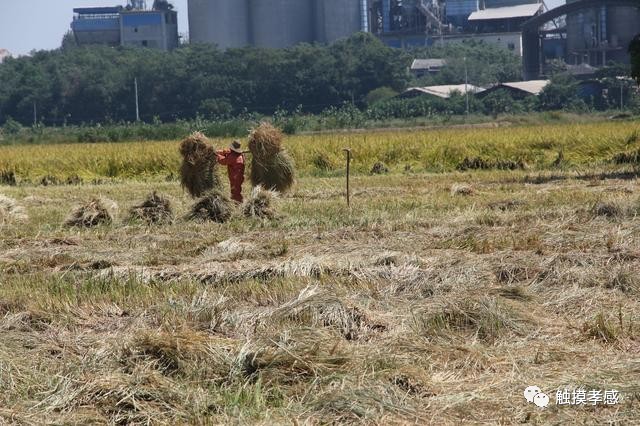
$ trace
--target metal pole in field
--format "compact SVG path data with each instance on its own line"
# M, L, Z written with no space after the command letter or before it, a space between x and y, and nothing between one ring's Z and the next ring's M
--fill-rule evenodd
M465 75L465 85L466 105L466 114L469 115L469 100L468 81L468 76L467 59L465 55L464 59Z
M350 207L350 168L351 154L351 150L350 148L346 148L343 150L346 154L346 194L347 206Z
M36 126L37 124L37 106L35 100L33 103L33 125Z
M140 120L139 107L138 88L137 78L134 78L135 97L136 117L136 121L139 122Z

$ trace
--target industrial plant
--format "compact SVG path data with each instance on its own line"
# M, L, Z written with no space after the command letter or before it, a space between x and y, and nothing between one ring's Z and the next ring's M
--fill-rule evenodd
M541 0L202 0L189 0L189 29L191 42L213 43L222 48L253 46L275 48L284 48L300 43L329 43L360 31L374 33L389 46L401 48L452 43L473 39L495 44L512 51L530 63L531 75L535 77L545 72L545 59L561 59L572 65L600 66L611 60L628 62L626 46L640 30L640 10L636 0L569 0L569 4L549 11ZM523 35L525 27L529 32Z
M627 45L640 31L640 2L636 0L569 0L565 5L549 10L542 0L188 0L189 37L191 43L212 43L223 49L250 46L270 48L285 48L301 43L330 43L358 32L368 32L376 35L388 46L402 48L448 44L472 39L500 46L523 58L524 78L535 79L548 74L550 60L557 59L565 61L569 66L600 67L611 61L628 62ZM145 0L130 0L126 6L74 9L75 15L71 27L79 45L96 44L137 46L170 50L179 45L177 14L167 0L155 0L152 7L147 9Z
M112 46L135 46L161 49L167 51L175 48L179 45L177 15L170 3L163 0L155 0L151 9L147 9L146 0L130 0L127 6L78 8L74 9L74 18L71 26L77 45L83 45L100 44Z

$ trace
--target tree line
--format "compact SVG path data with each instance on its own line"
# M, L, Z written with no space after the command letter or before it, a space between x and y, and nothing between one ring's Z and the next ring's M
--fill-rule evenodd
M47 125L129 122L135 120L134 78L138 83L140 115L145 122L187 120L199 117L210 119L237 117L247 114L271 115L279 111L317 113L349 103L362 109L372 100L371 94L381 90L389 95L416 84L457 84L464 81L465 68L469 75L469 81L477 85L519 79L519 57L497 47L475 42L440 48L426 48L409 51L390 48L370 34L360 33L329 46L303 44L287 49L271 49L249 48L221 50L212 45L187 45L170 52L147 49L96 46L76 47L68 36L58 50L33 52L30 56L6 59L0 66L0 125L11 119L28 126L35 121ZM450 64L440 76L416 82L408 71L411 61L417 57L443 57Z

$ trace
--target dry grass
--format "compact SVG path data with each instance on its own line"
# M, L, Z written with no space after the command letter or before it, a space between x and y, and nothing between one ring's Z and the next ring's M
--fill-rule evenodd
M278 198L278 220L247 220L240 212L222 225L209 220L211 200L200 211L207 220L185 220L193 205L175 180L125 181L98 185L5 187L2 192L29 215L25 221L4 220L0 248L0 424L435 424L634 424L639 416L638 326L640 307L640 250L636 209L640 183L609 164L592 167L601 179L593 180L561 167L534 179L524 171L490 170L436 174L419 172L369 177L371 160L358 172L354 173L352 207L344 206L343 177L301 178L293 191ZM127 212L154 190L171 200L177 221L152 228L121 223L79 231L59 226L70 203L111 197ZM615 407L555 406L557 388L577 386L599 390L618 389L623 401ZM553 405L543 410L526 403L521 392L534 383L550 395ZM611 219L593 210L599 202L615 205L621 213ZM474 190L473 196L452 196L452 187L462 181ZM576 149L564 149L567 160L574 162ZM505 158L520 158L512 152L499 154ZM554 146L549 165L560 149ZM374 158L389 159L377 151Z

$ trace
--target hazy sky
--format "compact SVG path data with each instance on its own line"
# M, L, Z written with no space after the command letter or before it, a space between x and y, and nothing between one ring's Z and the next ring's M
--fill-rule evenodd
M33 50L50 49L59 47L63 36L70 28L74 7L111 6L122 4L126 4L126 0L0 0L0 47L9 50L14 56L28 53ZM187 0L172 0L179 17L179 30L181 34L188 33ZM546 4L550 8L563 4L565 0L547 0ZM147 0L148 5L152 4L154 0Z
M127 0L0 0L0 47L9 50L14 56L28 53L33 50L48 49L53 49L60 46L63 35L69 30L73 15L73 8L81 7L126 5ZM179 33L188 33L187 0L172 0L179 17ZM147 0L148 7L153 4L153 0Z

